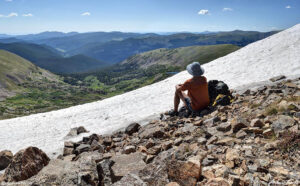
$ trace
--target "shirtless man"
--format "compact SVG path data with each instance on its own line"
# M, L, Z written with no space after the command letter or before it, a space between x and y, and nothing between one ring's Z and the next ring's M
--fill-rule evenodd
M192 75L193 76L192 78L185 81L184 84L180 84L176 85L176 89L174 99L174 110L170 111L170 115L178 115L178 108L180 101L181 100L189 111L190 112L198 111L208 106L210 102L209 97L208 89L208 85L206 77L203 76L204 72L204 70L199 63L200 62L194 62L190 64L189 64L186 69L187 69L188 73ZM186 89L188 92L188 94L185 93Z

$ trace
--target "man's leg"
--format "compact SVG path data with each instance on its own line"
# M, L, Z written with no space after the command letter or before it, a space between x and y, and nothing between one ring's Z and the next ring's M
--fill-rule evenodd
M177 112L178 112L178 108L180 103L180 99L184 104L186 107L187 105L185 101L185 98L189 98L188 97L184 92L177 89L176 89L174 97L174 111Z

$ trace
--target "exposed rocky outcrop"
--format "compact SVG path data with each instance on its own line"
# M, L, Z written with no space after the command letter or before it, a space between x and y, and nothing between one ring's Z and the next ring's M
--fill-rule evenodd
M123 132L116 132L111 135L102 136L95 134L84 138L78 142L65 142L65 148L63 156L58 160L53 160L35 176L21 183L47 185L100 185L129 186L133 185L150 186L160 185L177 186L206 185L210 186L221 185L299 185L300 175L300 133L299 129L300 111L300 78L292 80L277 78L273 84L261 87L255 90L248 90L240 94L233 92L234 99L230 105L211 108L201 117L183 117L163 115L160 120L152 121L147 125L143 126L132 124Z
M48 164L50 160L46 154L42 151L39 149L35 147L29 147L25 149L20 151L14 155L12 160L10 164L6 169L4 175L4 180L8 182L15 182L25 180L35 175L44 167Z

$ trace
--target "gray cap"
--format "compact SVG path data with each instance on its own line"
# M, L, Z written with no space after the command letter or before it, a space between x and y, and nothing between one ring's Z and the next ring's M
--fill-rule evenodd
M200 76L204 74L204 70L201 66L199 62L194 62L190 64L186 67L186 69L189 73L190 74L193 76Z

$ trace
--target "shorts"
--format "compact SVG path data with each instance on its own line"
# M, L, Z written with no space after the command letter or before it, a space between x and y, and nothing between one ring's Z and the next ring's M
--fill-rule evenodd
M194 112L193 108L192 110L191 102L190 98L186 98L188 97L184 98L185 102L186 102L187 108L190 112Z

